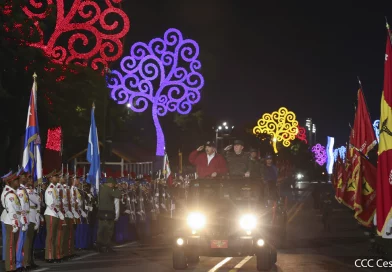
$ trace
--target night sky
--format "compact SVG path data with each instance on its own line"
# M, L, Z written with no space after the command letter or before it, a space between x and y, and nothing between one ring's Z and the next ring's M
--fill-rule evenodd
M209 114L221 120L230 120L236 125L255 122L266 112L272 112L282 106L286 106L297 114L297 118L303 126L305 118L312 117L317 126L317 137L319 142L326 145L326 136L334 136L338 144L345 144L349 135L349 122L353 123L355 98L358 87L357 75L361 79L372 119L379 119L379 107L383 83L383 69L386 37L385 16L392 22L392 2L368 1L362 4L357 1L341 1L336 6L327 2L313 1L312 5L291 1L277 6L268 1L241 1L227 0L223 1L167 0L124 0L123 5L131 20L131 28L126 40L124 53L128 53L131 45L138 41L146 42L155 37L161 37L167 29L173 27L182 31L184 36L198 42L201 50L202 72L206 82L202 92L201 107Z

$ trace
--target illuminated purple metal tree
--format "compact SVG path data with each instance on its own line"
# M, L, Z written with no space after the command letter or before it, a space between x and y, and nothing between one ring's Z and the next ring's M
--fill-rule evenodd
M113 71L108 78L108 86L111 90L111 97L119 104L127 104L134 112L144 112L151 102L152 108L152 115L157 135L156 155L163 156L165 151L165 140L158 116L163 116L170 112L177 112L181 114L187 114L192 110L192 105L198 103L200 99L200 91L204 84L204 79L200 72L201 64L198 59L199 53L199 46L194 40L184 39L180 31L176 29L168 29L165 33L163 39L157 38L151 40L148 44L140 42L136 43L131 47L130 56L125 56L120 63L121 71Z
M325 147L320 144L316 144L316 145L312 147L312 152L314 153L315 157L317 163L321 166L325 164L327 159L327 155Z

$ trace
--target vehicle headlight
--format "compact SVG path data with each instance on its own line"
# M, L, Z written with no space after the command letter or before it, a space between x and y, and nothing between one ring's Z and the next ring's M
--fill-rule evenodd
M190 227L194 230L198 230L202 229L205 225L206 223L206 219L204 215L200 213L196 213L196 212L194 213L190 213L187 218L187 222L189 226Z
M299 173L297 175L297 179L299 179L303 178L303 175Z
M241 227L245 230L253 230L256 226L257 222L257 218L253 215L248 214L241 217L240 222Z

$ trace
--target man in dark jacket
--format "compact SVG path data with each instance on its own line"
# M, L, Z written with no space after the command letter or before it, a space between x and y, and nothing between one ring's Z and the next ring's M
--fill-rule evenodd
M250 162L249 154L243 152L244 146L244 142L240 140L235 140L233 150L234 148L234 152L231 152L232 145L227 146L224 150L225 151L225 155L228 165L230 177L248 177L250 176L249 167L249 160Z
M227 172L226 162L222 155L218 154L216 151L216 147L214 142L208 141L204 146L200 146L197 150L192 151L189 156L189 160L191 164L195 165L196 167L197 174L199 178L205 178L212 177L212 178L225 175ZM204 150L205 148L205 152L201 152Z
M263 177L264 185L268 185L269 195L269 199L272 200L277 200L278 196L277 187L278 174L278 170L276 166L273 164L272 159L272 155L267 155L265 159L265 164L262 171L263 173Z
M258 153L257 149L253 148L251 148L250 151L250 155L249 168L250 178L257 180L261 180L262 172L262 166L260 158L258 157Z
M109 177L105 183L100 186L99 195L98 218L99 220L98 225L97 244L99 248L100 252L113 251L111 244L111 239L113 235L114 228L114 224L115 220L118 220L119 212L115 210L120 208L115 206L115 200L121 198L121 191L115 187L116 183L113 178Z

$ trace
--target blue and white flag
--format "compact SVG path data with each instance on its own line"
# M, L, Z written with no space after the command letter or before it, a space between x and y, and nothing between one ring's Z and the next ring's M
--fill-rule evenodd
M31 92L30 100L28 109L27 118L25 137L23 157L22 164L22 168L25 172L30 173L33 177L34 181L42 182L42 163L40 150L40 146L41 142L39 134L39 129L37 111L37 91L36 74L33 75L34 80Z
M98 193L99 189L100 177L101 174L100 169L100 161L99 144L96 124L94 115L95 107L93 103L91 114L91 123L89 135L87 154L87 159L90 163L90 167L89 172L87 178L87 183L91 184L95 188L95 192Z

